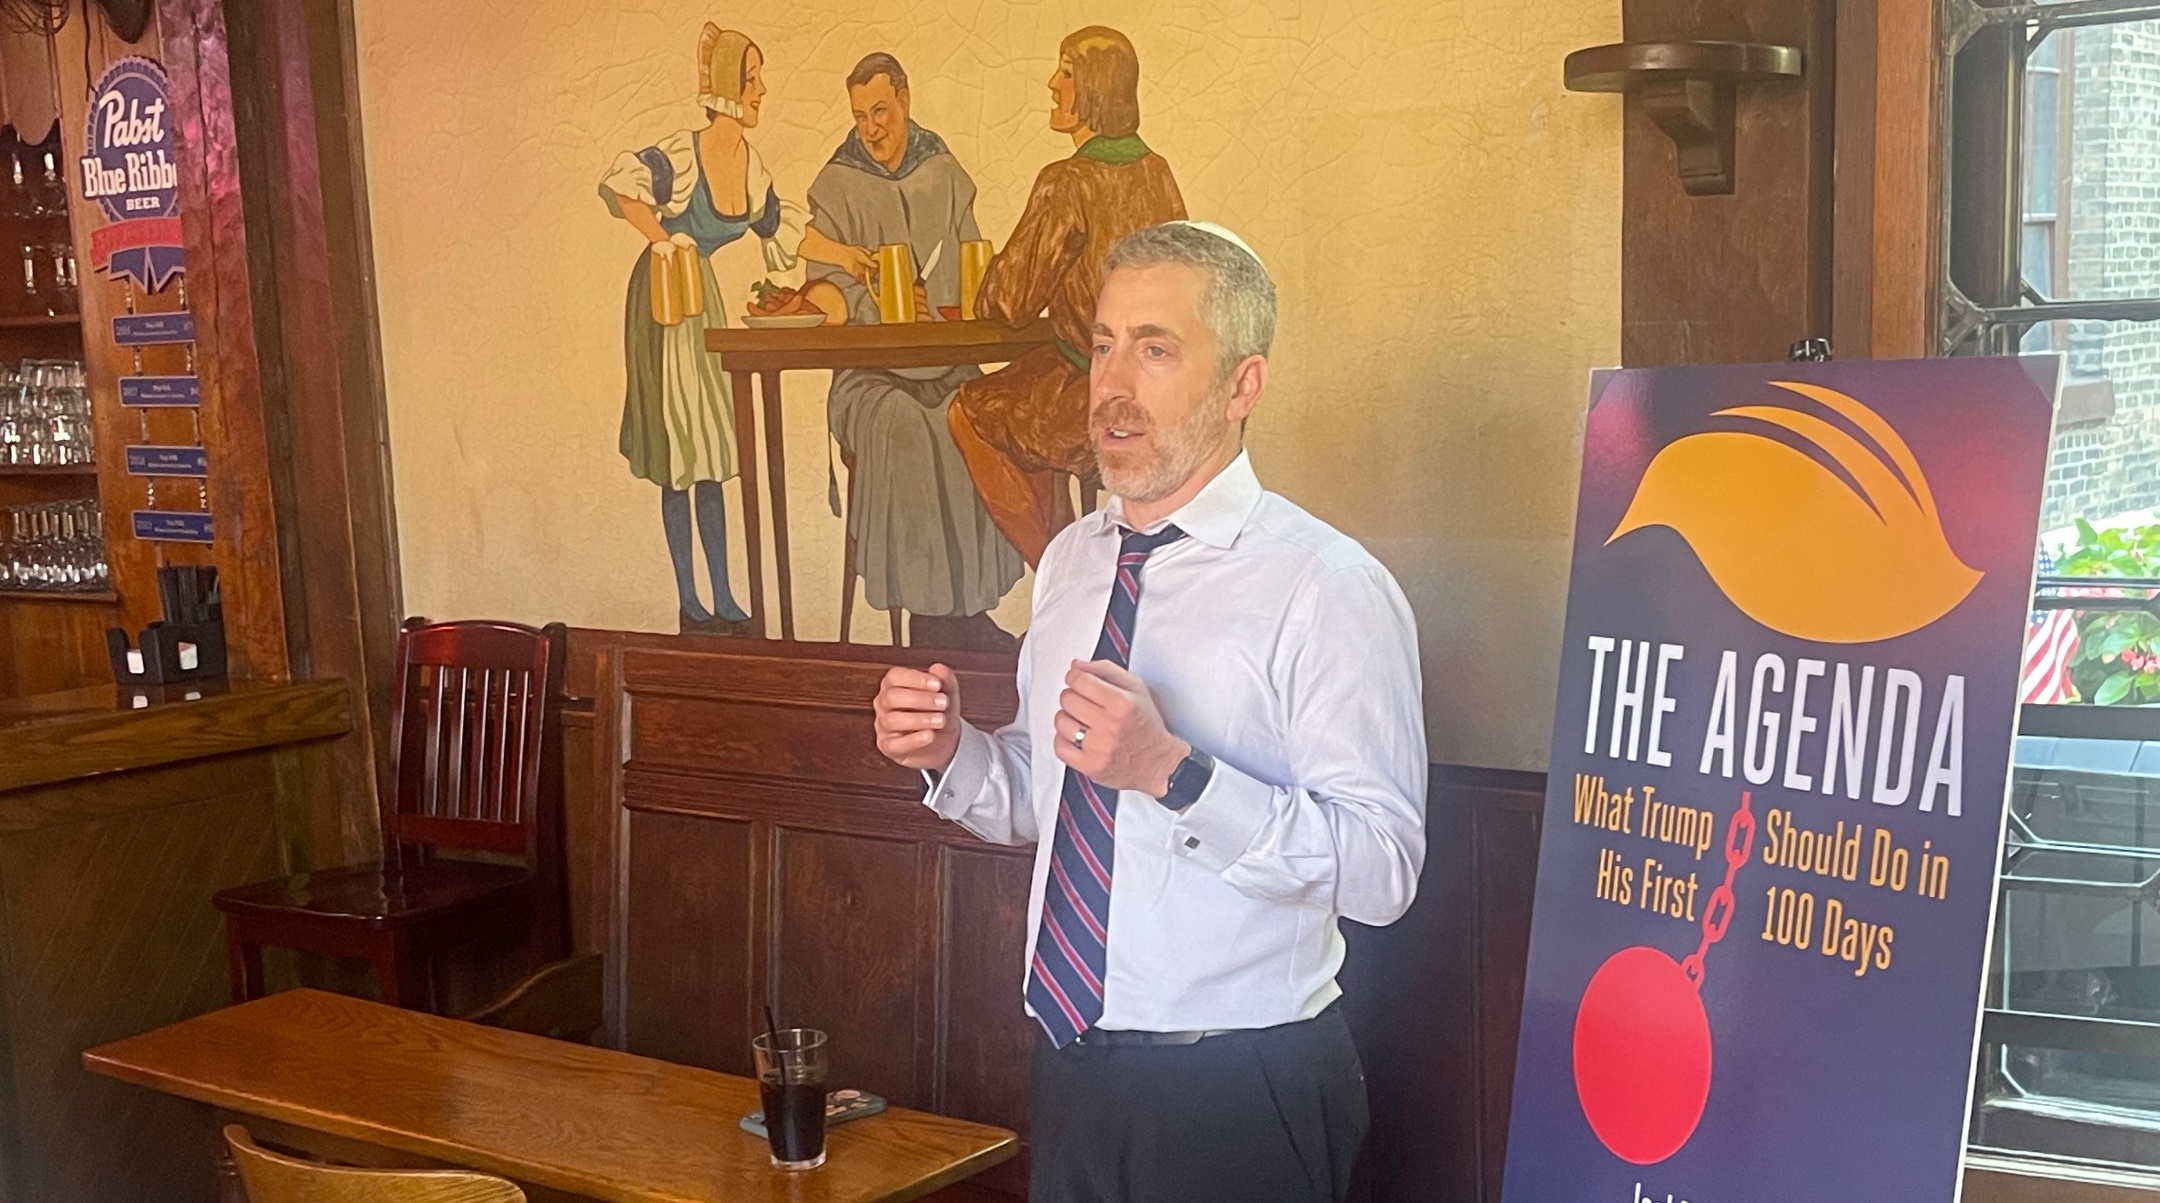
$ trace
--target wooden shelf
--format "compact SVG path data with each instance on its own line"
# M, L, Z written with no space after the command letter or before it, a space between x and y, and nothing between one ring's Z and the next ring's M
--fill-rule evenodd
M120 600L118 594L110 591L95 592L31 591L0 590L0 601L40 601L115 604Z
M72 465L0 465L0 477L94 477L99 473L95 465Z
M55 328L79 328L81 321L80 313L55 315L31 315L7 317L0 317L0 329Z

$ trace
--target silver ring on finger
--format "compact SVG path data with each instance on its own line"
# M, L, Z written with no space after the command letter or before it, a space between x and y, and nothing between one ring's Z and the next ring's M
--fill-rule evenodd
M1070 739L1074 747L1082 748L1089 729L1084 726L1077 726Z

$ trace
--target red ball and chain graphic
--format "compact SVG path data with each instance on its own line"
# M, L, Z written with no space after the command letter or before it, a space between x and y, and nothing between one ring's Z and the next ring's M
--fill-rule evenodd
M1736 906L1733 888L1737 873L1749 861L1757 827L1746 791L1729 821L1724 846L1726 866L1725 880L1712 893L1702 921L1702 938L1695 952L1677 964L1664 950L1638 944L1610 955L1592 977L1579 1003L1573 1035L1573 1073L1579 1101L1592 1130L1608 1151L1630 1163L1647 1165L1664 1160L1686 1144L1701 1119L1712 1079L1713 1048L1707 1014L1700 997L1706 954L1726 933Z

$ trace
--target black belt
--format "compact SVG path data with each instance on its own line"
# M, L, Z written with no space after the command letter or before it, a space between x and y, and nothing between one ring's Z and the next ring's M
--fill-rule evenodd
M1229 1034L1229 1030L1156 1032L1150 1031L1090 1029L1075 1037L1073 1044L1090 1047L1129 1047L1184 1046L1195 1044L1207 1037Z
M1091 1028L1078 1035L1072 1042L1076 1045L1099 1048L1123 1047L1189 1046L1208 1038L1247 1032L1263 1032L1313 1021L1309 1019L1293 1021L1269 1028L1158 1032ZM1320 1014L1324 1016L1341 1004L1338 999L1331 1002Z

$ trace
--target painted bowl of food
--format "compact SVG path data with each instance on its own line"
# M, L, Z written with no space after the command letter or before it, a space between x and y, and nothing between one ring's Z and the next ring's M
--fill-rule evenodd
M959 306L937 306L937 312L944 321L956 321L961 320L961 310Z

